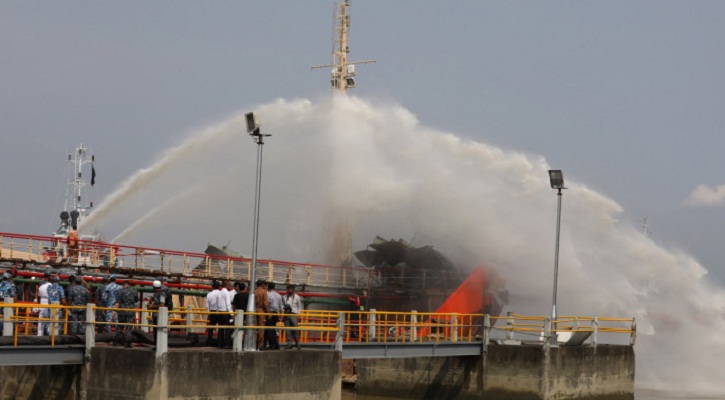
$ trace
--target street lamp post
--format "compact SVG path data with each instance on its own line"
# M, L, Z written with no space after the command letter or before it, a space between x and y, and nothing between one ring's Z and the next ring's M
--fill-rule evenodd
M256 175L253 234L252 256L252 260L249 289L250 293L247 308L247 326L256 326L255 310L254 291L256 281L256 273L260 208L261 194L262 161L264 137L272 135L266 134L261 134L260 129L261 124L259 119L253 112L245 114L245 118L248 132L258 146L257 158ZM243 351L256 351L256 330L247 330L244 336Z
M561 170L548 170L552 189L557 189L558 202L557 213L556 237L555 246L554 276L553 285L553 295L551 321L551 346L558 346L556 330L556 324L557 312L556 308L557 298L558 272L559 250L560 229L561 215L562 189L565 189L564 184L563 174Z

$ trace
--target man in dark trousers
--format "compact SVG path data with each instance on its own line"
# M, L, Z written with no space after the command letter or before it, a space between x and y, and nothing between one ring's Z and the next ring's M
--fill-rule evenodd
M256 326L260 327L264 327L266 322L266 313L269 313L269 308L268 295L266 287L266 282L262 280L258 280L256 283L256 288L254 292L255 310L257 314L256 321ZM257 350L264 350L265 329L258 329L256 340Z
M221 314L213 314L221 311L220 308L222 306L221 301L220 282L214 280L212 283L212 288L213 290L208 293L206 299L206 308L209 313L208 318L207 338L206 345L208 346L212 346L213 342L214 331L217 330L217 345L222 346L221 341L224 337L221 334L222 329L218 329Z
M122 288L118 295L118 307L125 310L117 311L118 322L131 324L135 322L136 312L131 309L135 309L138 301L138 291L130 285L129 279L125 279L122 284ZM121 334L124 346L130 349L132 341L132 336L131 332L134 326L124 325L119 325L118 328L117 337Z

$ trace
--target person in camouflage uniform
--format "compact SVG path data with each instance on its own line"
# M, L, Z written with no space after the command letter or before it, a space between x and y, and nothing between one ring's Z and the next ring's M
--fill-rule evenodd
M138 292L134 287L130 286L129 280L127 278L123 283L123 287L119 294L119 308L128 309L135 309L138 301ZM136 311L118 311L118 322L123 323L134 323L135 321ZM132 339L131 332L133 328L132 326L124 325L118 327L122 332L123 340L125 347L131 347Z
M14 303L16 300L16 288L12 278L12 272L6 271L2 276L2 281L0 284L0 303L4 303L6 298L12 298ZM4 308L0 304L0 316L4 315ZM0 334L2 334L3 330L4 323L0 323Z
M48 299L49 303L57 305L65 303L65 293L63 288L59 283L59 276L55 274L51 276L51 284L48 288ZM60 331L61 321L63 317L63 310L59 308L55 308L55 315L53 318L57 321L51 322L51 326L54 326L56 336Z
M110 275L109 280L110 281L104 288L103 294L108 308L119 308L119 294L122 288L121 286L116 283L116 275ZM109 323L106 327L106 332L112 332L113 323L118 322L117 312L109 310L105 314L105 321ZM117 325L115 330L117 331Z
M67 301L70 306L85 306L89 302L90 294L87 288L82 285L77 283L75 275L70 275L68 279L70 283L67 289ZM86 319L86 309L75 308L70 310L69 315L70 328L69 331L70 334L84 334L84 326Z
M105 289L108 283L108 277L104 276L102 279L102 285L95 288L94 293L97 307L107 307L107 303L105 297ZM98 333L103 333L106 329L106 325L102 323L106 321L105 316L105 310L96 310L96 321L101 323L96 325Z

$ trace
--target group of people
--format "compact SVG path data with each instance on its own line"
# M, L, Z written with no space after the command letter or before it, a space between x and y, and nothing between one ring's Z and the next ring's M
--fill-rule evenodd
M255 310L257 314L257 326L265 326L269 328L257 330L257 349L261 351L266 350L276 350L280 349L278 334L275 327L279 321L280 314L284 316L283 320L286 327L298 327L298 317L303 308L300 296L295 293L295 285L291 284L287 285L287 292L283 295L279 294L275 289L275 282L267 282L260 280L256 282L256 288L254 292L255 306ZM295 329L289 329L287 333L287 344L286 348L291 349L294 342L294 347L299 350L299 332Z
M36 290L36 301L40 305L33 311L38 312L40 319L37 332L38 336L50 335L53 328L56 335L60 333L63 319L62 309L41 307L50 304L74 306L68 313L68 334L85 334L86 304L95 303L100 308L128 309L130 311L96 310L96 329L98 333L117 333L116 341L130 348L132 341L131 326L127 325L135 322L136 312L132 311L139 303L139 294L128 278L119 284L115 275L103 276L101 285L93 289L81 278L70 275L65 289L61 285L59 275L45 272ZM266 329L257 329L256 346L258 350L276 350L281 349L277 327L281 317L285 327L298 327L298 318L303 308L300 296L295 293L295 285L287 285L286 292L275 291L275 283L259 280L253 293L256 316L256 325ZM234 319L234 313L238 310L247 311L250 293L244 282L216 281L212 281L212 290L206 295L206 308L210 313L206 346L215 345L220 348L231 348ZM152 285L154 292L148 303L148 310L158 310L161 306L173 310L172 296L168 287L159 280L155 280ZM6 271L1 275L0 288L0 302L5 298L16 298L16 290L11 271ZM300 349L298 329L287 329L287 347ZM153 324L157 323L157 314L153 313ZM154 329L154 341L157 336Z
M68 276L69 283L66 289L61 286L59 276L46 272L37 290L37 301L41 304L60 304L78 307L69 310L68 320L68 334L85 334L86 310L82 308L93 301L93 296L87 283L73 275ZM131 286L128 279L124 280L122 285L116 284L116 275L111 275L103 278L102 286L95 288L96 306L103 307L130 309L135 309L139 298L137 290ZM130 327L126 325L114 325L120 323L133 323L135 318L135 311L128 311L96 310L96 321L102 323L96 325L99 333L113 331L122 333L124 346L130 347L132 340ZM41 320L51 318L51 309L39 307L39 313L38 336L49 335L52 322ZM55 320L62 320L62 313L60 309L56 309ZM55 328L55 334L59 334L61 323L56 323Z
M283 315L285 326L292 327L298 326L298 316L303 308L300 296L296 294L294 285L287 285L287 291L283 296L276 291L274 282L266 282L260 279L256 284L256 288L253 294L257 322L257 326L264 326L269 328L257 330L256 344L257 350L280 350L279 337L275 327L279 321L279 316ZM207 346L215 345L220 348L232 348L232 327L234 320L233 313L239 310L246 311L250 294L243 282L238 282L233 285L228 279L221 282L214 280L212 284L212 291L207 294L206 301L206 308L209 313L209 327L207 331ZM292 348L292 343L299 350L299 332L291 328L288 332L288 348ZM216 330L216 344L213 338Z
M220 348L232 348L232 329L224 327L233 325L233 313L237 310L246 310L249 296L244 283L238 282L232 286L231 281L227 280L219 281L214 280L212 283L212 290L206 295L206 308L210 313L208 316L209 327L207 330L207 338L206 345L210 346L214 345L213 337L216 330L217 335L216 346Z

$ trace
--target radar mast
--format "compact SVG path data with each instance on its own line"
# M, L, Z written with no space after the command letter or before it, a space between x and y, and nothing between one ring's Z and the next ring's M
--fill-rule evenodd
M333 49L332 53L333 63L324 65L313 66L312 69L328 68L332 66L331 77L331 84L333 92L337 91L345 93L347 89L355 87L355 65L371 63L375 63L377 60L366 60L362 61L348 62L347 57L349 52L348 41L350 18L348 7L350 7L350 0L335 3L334 14L333 16L336 28L333 37Z

